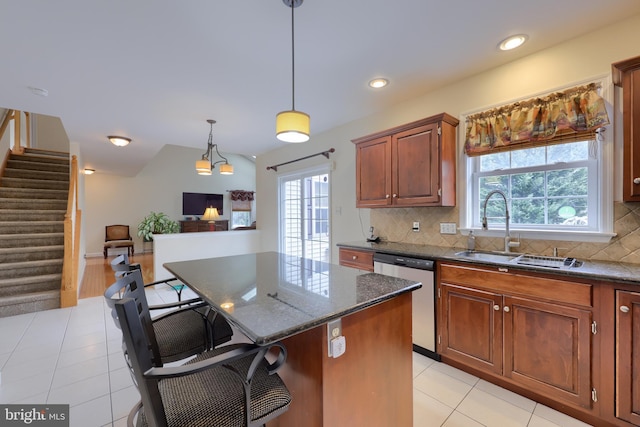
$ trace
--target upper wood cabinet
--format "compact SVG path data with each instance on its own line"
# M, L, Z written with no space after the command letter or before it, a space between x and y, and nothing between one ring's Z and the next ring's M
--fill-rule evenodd
M629 201L633 202L640 201L640 56L612 64L612 72L614 84L623 88L623 138L624 142L623 157L623 201Z
M456 127L460 121L445 113L437 115L353 140L356 145L356 206L360 208L419 206L456 206Z

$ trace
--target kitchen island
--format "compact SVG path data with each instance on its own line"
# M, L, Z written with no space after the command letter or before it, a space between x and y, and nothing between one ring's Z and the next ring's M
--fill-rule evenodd
M289 410L268 426L335 426L339 425L362 426L412 426L413 398L412 379L411 292L421 287L420 283L356 270L322 262L271 252L168 263L164 266L222 314L251 341L263 346L279 340L287 347L288 361L279 373L291 392L293 400ZM346 352L338 358L329 357L328 323L340 319L341 335L346 338Z

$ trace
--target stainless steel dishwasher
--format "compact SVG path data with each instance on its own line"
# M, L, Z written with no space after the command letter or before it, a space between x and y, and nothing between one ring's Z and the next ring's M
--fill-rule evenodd
M435 313L435 295L434 264L433 260L413 258L383 253L374 253L374 272L400 278L422 282L422 287L412 293L412 324L413 350L426 356L437 360L441 359L436 353L435 336L436 332Z

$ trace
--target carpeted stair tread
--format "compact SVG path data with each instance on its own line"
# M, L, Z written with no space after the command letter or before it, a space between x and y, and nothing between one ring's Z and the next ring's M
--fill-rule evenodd
M14 248L22 246L27 246L31 247L38 246L48 246L64 244L64 232L56 232L54 233L36 233L14 234L0 234L0 248Z
M9 248L0 247L0 263L35 261L49 259L56 259L60 261L64 258L64 245L51 245L49 246L15 247Z
M4 177L2 180L2 185L7 188L19 188L42 189L48 189L68 191L69 183L68 181L56 180L34 179L17 177Z
M37 189L29 188L20 188L0 187L0 198L36 199L66 200L68 195L68 190Z
M37 162L20 159L9 159L7 162L6 168L16 169L20 169L38 171L45 171L63 173L69 173L69 165L65 165L54 163Z
M67 152L58 151L39 148L33 148L29 147L25 149L23 155L27 155L44 156L55 158L64 158L69 163L69 153Z
M53 274L60 274L62 270L63 259L49 259L46 260L0 263L0 280L9 279L14 280L26 277L38 277ZM59 282L56 287L60 286Z
M29 234L45 233L64 232L64 221L2 221L0 224L0 234L19 233L31 233Z
M34 204L33 200L22 198L4 198L0 195L0 206L6 209L22 209L29 210L33 208ZM40 199L38 202L38 210L66 210L67 200L61 199Z
M10 160L27 161L43 163L50 163L64 165L69 166L69 159L68 155L65 157L55 156L48 153L32 153L28 152L25 154L10 154Z
M17 178L30 179L39 181L43 181L50 180L58 182L69 182L69 174L66 172L61 172L39 171L34 170L14 169L5 169L3 178Z
M43 209L31 210L26 211L19 209L0 209L0 222L21 221L45 221L49 220L56 221L64 221L66 211L62 209L56 209L58 210L51 209L47 210Z
M50 290L48 291L35 292L20 295L6 296L0 299L0 317L5 317L34 312L53 309L60 307L60 290Z

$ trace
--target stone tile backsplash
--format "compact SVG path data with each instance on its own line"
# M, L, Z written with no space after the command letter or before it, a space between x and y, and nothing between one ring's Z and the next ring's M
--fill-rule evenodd
M607 243L590 243L569 241L521 239L521 246L513 251L545 255L553 255L553 247L562 248L559 255L593 260L635 263L640 264L640 203L632 203L614 202L614 231L618 234ZM371 209L371 225L375 227L375 232L384 240L398 242L449 247L467 247L467 236L459 233L452 235L440 234L440 223L445 222L459 224L459 213L458 208L431 207L423 208L393 208ZM476 240L476 250L503 250L503 239L478 236ZM412 232L413 221L420 221L420 232Z

